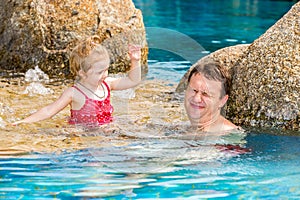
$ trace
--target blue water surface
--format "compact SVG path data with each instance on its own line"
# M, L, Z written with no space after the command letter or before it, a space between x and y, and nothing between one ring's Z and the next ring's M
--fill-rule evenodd
M250 44L260 36L286 13L296 1L264 0L229 0L225 1L219 0L202 1L186 0L165 0L161 1L149 0L134 0L136 7L142 10L144 23L146 27L148 41L150 49L149 58L149 72L148 77L151 79L163 79L178 82L189 67L198 60L209 53L225 47L240 44Z
M124 146L99 147L72 152L65 152L61 154L34 154L17 157L0 158L0 199L159 199L179 199L183 198L192 199L300 199L300 150L299 146L300 138L293 136L278 136L260 133L249 133L246 147L252 151L229 157L230 152L226 153L221 157L213 159L196 160L192 153L200 155L210 150L194 146L181 146L179 141L172 141L173 147L163 146L171 142L163 139L155 140L151 139L142 141L133 140ZM169 148L169 153L165 157L163 148ZM183 157L187 158L186 163L182 162ZM179 152L184 152L179 159ZM162 153L157 154L156 148Z

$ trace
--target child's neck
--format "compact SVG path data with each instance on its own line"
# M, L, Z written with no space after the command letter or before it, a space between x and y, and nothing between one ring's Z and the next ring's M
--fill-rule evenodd
M94 92L98 90L99 85L92 85L87 82L83 81L84 80L79 80L77 83L82 86L86 88L87 89L92 90Z
M93 87L90 85L84 82L80 81L78 81L77 84L79 85L87 91L95 96L99 99L101 99L105 98L106 94L104 86L101 84L100 83L102 90L99 90L98 85L95 89L95 86Z

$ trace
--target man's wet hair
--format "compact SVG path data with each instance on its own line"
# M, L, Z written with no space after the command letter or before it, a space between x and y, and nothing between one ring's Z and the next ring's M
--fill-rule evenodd
M197 63L194 67L189 74L188 79L188 85L190 81L192 76L196 74L201 74L206 78L210 80L218 81L223 83L223 87L224 91L222 95L223 96L230 93L231 81L231 76L229 72L225 66L223 66L217 62L213 61L212 62L202 63Z

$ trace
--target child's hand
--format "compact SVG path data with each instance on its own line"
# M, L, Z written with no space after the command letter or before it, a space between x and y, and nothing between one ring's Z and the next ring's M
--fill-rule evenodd
M11 123L12 126L16 126L24 122L21 120L19 121L18 121Z
M129 55L131 60L139 61L141 58L141 47L137 45L129 45Z

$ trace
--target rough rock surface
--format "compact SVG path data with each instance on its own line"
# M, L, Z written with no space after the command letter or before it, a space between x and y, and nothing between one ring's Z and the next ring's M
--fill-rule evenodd
M282 129L299 131L300 123L300 27L300 2L297 2L288 13L284 16L260 37L248 46L238 46L228 47L214 52L198 61L199 62L204 62L211 58L224 64L232 70L233 79L230 97L226 109L226 117L230 119L235 123L239 125L268 128ZM188 74L186 74L181 81L176 90L178 92L183 92Z
M127 47L129 42L144 46L142 53L143 70L145 74L147 70L147 58L148 50L146 43L145 30L140 10L136 9L131 0L110 1L104 0L83 0L79 1L67 0L9 0L0 3L0 63L1 69L16 72L23 72L38 65L41 69L49 74L64 77L69 75L69 69L68 56L70 51L79 39L95 34L99 35L102 39L104 45L108 48L111 55L111 66L110 71L115 73L127 71L129 62L129 58L127 55Z
M181 80L176 89L176 93L181 93L186 89L187 85L187 80L190 72L194 67L196 65L200 63L205 63L211 61L216 61L224 65L230 70L235 65L238 60L243 54L247 49L249 46L249 44L240 44L242 45L237 45L224 48L223 48L212 53L202 58L190 67L190 69L186 72L184 76Z
M234 68L233 84L231 97L228 106L228 115L235 123L254 126L269 127L275 127L292 130L299 130L300 116L300 31L300 1L292 7L290 11L260 37L249 46L247 52Z

